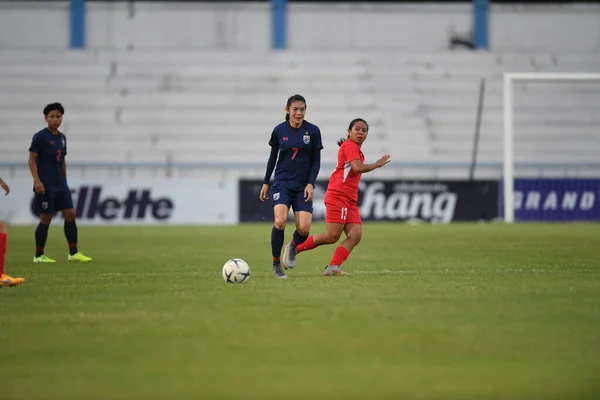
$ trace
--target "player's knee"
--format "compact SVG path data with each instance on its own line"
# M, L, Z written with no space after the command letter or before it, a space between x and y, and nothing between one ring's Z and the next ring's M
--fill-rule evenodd
M327 232L325 236L324 240L326 244L333 244L337 242L339 240L340 236L341 235L336 232Z
M51 223L52 219L52 214L40 214L40 222L45 225L49 225Z
M308 236L310 232L310 226L297 226L296 228L300 236Z
M358 245L360 242L362 237L362 233L353 233L355 234L350 234L348 237L352 242L354 246Z
M286 226L287 221L284 219L278 219L276 218L274 222L274 225L276 229L280 230L284 230Z
M71 209L63 212L63 216L64 216L66 222L73 222L75 221L76 217L75 213L73 209Z
M0 233L6 233L7 229L7 226L5 222L1 220L0 221Z

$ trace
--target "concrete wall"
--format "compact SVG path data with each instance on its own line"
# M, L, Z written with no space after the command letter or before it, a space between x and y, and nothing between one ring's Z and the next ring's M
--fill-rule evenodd
M265 51L271 47L270 3L137 3L132 8L126 3L92 2L87 5L88 14L86 27L87 47L120 49L133 48L185 48ZM288 46L295 50L344 50L395 49L426 52L446 49L451 32L465 33L471 31L472 17L470 4L298 4L290 4L288 20ZM560 52L596 52L600 50L600 5L576 5L495 5L491 7L490 22L490 43L493 51ZM69 41L69 2L0 2L0 47L29 48L67 48Z

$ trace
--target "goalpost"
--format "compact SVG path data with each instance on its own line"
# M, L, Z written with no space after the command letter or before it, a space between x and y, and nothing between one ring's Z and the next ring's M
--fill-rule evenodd
M552 81L556 82L575 81L600 81L600 73L505 73L503 81L504 134L503 180L504 193L503 197L504 201L504 222L509 223L514 223L514 115L514 110L513 83L519 81Z

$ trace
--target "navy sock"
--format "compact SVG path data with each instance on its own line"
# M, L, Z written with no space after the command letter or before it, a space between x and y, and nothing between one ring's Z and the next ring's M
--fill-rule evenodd
M64 230L65 236L68 242L70 255L75 255L78 251L77 245L78 233L77 226L75 221L70 222L64 221Z
M284 230L279 230L273 226L271 234L271 242L273 261L274 264L280 264L280 259L281 251L283 247L284 239Z
M297 247L300 244L306 241L308 237L308 235L306 236L301 236L297 230L295 230L293 236L292 245L293 247Z
M46 242L48 234L49 225L45 225L40 222L37 227L35 231L35 239L36 247L35 258L39 257L44 254L44 249Z

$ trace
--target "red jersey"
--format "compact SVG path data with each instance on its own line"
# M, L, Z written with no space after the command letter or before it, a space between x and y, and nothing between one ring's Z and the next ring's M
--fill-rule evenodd
M364 163L365 158L358 144L348 139L343 142L338 151L338 160L337 165L330 178L327 191L337 195L342 195L356 202L358 201L358 188L361 174L354 172L349 163L354 160L359 160Z

